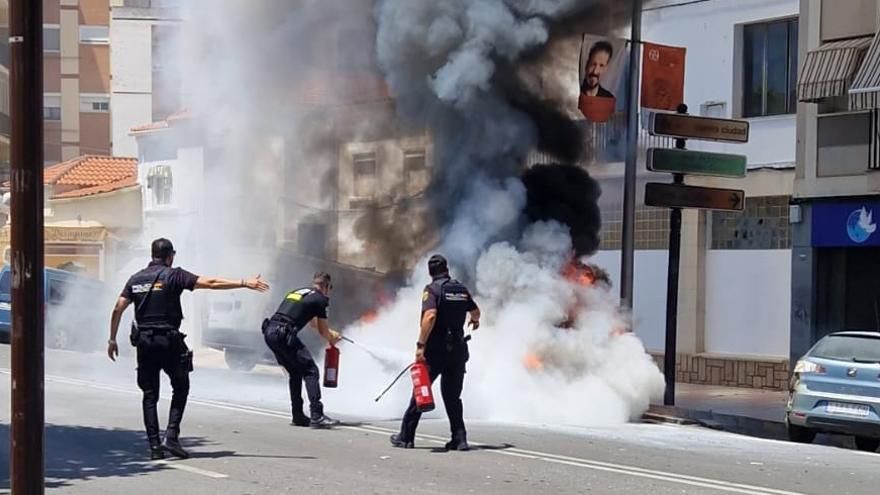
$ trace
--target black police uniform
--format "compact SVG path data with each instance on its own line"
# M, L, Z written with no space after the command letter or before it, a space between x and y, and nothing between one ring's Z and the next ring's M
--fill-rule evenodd
M160 388L160 370L169 375L173 391L166 433L166 438L177 440L190 386L189 373L192 369L192 354L184 342L184 335L179 332L183 316L180 299L183 290L194 290L198 276L179 268L170 268L160 262L153 262L130 278L120 295L135 304L135 317L137 332L132 332L131 340L137 351L137 383L143 394L143 410L144 422L149 442L154 447L159 446L159 425L157 411Z
M449 421L453 442L464 441L466 437L461 396L466 366L469 356L467 344L464 338L464 326L467 313L478 308L465 285L445 275L434 277L433 282L425 287L423 294L422 313L435 308L437 312L434 326L426 343L424 355L432 384L439 375L441 379L441 392ZM405 443L412 443L421 415L413 397L403 417L399 440Z
M288 293L273 316L263 322L263 333L266 344L271 349L280 365L284 367L289 375L289 386L293 423L307 425L309 420L303 413L302 385L304 381L309 400L311 421L319 421L324 415L319 379L319 370L310 352L299 338L297 334L315 318L326 319L330 298L313 288L303 288Z

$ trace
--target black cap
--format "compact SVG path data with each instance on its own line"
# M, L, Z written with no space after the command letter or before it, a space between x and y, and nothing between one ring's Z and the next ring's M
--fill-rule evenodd
M153 260L164 260L171 256L177 254L170 240L164 238L160 238L153 241L151 246L152 256Z
M429 273L432 277L446 273L448 273L448 269L447 260L442 255L436 254L429 259L428 263Z

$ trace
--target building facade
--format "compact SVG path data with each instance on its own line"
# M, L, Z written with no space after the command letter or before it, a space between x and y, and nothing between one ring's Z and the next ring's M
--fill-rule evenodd
M162 121L181 109L181 91L170 59L172 55L171 50L181 23L180 0L110 0L111 13L110 36L113 41L110 56L113 73L111 88L111 105L113 109L112 131L113 153L118 156L137 156L137 143L129 130L144 123Z
M798 64L797 40L799 4L797 0L761 0L685 2L660 0L646 4L643 19L643 41L686 48L684 100L691 115L748 120L751 133L748 144L734 145L688 140L687 149L746 155L748 169L746 179L722 179L693 176L686 177L687 184L745 190L745 209L742 213L684 210L678 302L678 379L683 382L762 388L783 388L788 378L789 334L788 288L790 284L791 245L788 206L793 190L796 149L796 100L794 91ZM645 128L649 112L643 110L636 218L634 330L658 358L664 353L669 225L669 210L643 206L645 182L671 182L671 175L647 172L644 152L647 147L672 147L673 142L649 136ZM594 261L609 270L615 282L619 275L623 201L623 164L617 159L590 167L602 183L602 243Z
M878 134L878 93L880 85L880 37L877 33L880 4L875 0L801 0L801 27L799 49L804 61L798 84L798 155L792 216L794 249L792 255L791 358L797 359L820 338L830 332L849 329L880 331L880 289L876 286L880 275L880 233L876 233L876 220L880 215L880 142Z
M111 154L110 81L110 13L108 0L42 0L44 17L44 89L45 163L50 164L71 159L83 154L106 155Z

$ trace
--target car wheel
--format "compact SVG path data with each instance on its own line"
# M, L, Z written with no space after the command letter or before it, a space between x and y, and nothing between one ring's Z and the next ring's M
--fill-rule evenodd
M257 365L257 359L254 354L245 351L226 349L224 353L225 362L230 369L237 371L250 371Z
M856 448L861 451L872 452L876 452L880 444L880 439L876 438L856 436L855 441Z
M787 434L790 441L798 443L803 443L808 444L813 442L816 435L816 431L801 426L793 425L789 423L786 423Z

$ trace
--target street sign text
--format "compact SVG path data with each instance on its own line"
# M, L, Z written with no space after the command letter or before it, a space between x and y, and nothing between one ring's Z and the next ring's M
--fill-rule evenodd
M699 175L738 178L745 177L747 160L745 155L739 155L661 148L650 148L647 154L647 169L656 172L678 173L692 175Z
M649 130L652 135L666 136L686 139L691 138L695 139L741 143L748 143L749 133L749 122L740 120L722 119L667 113L652 113L650 119Z
M678 184L660 183L647 183L645 191L645 204L649 206L676 208L692 208L718 210L742 211L744 207L744 191L740 190L701 187Z

